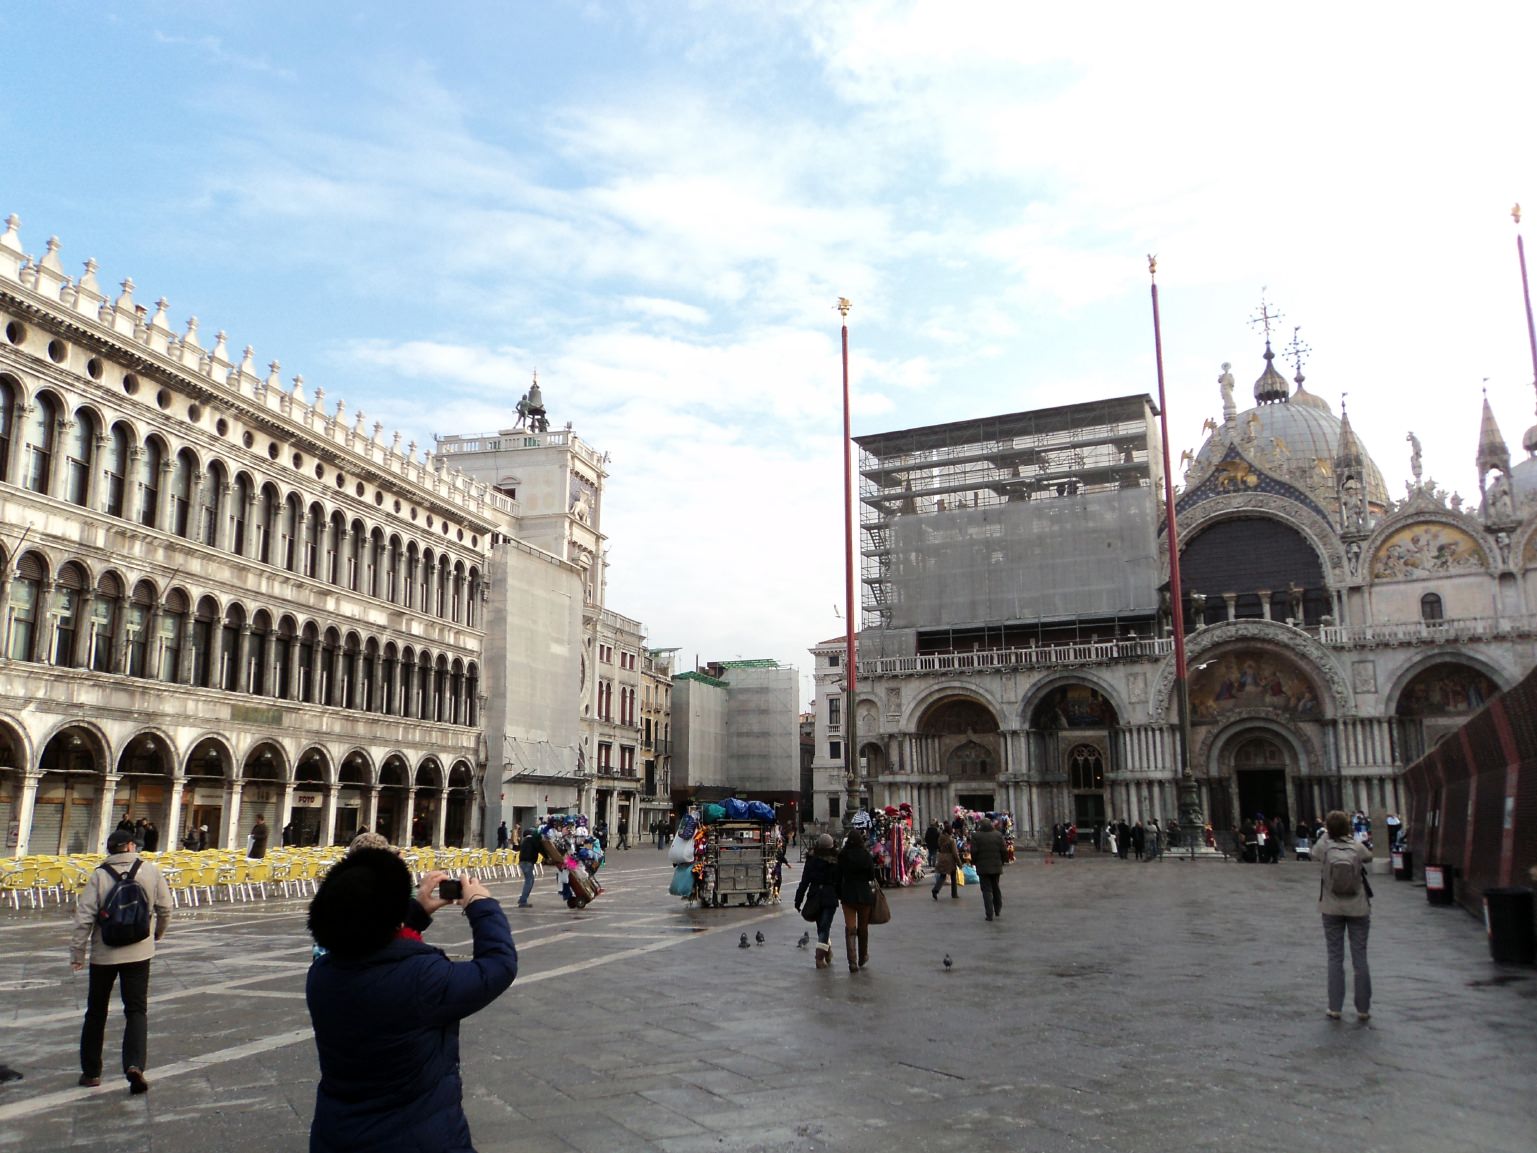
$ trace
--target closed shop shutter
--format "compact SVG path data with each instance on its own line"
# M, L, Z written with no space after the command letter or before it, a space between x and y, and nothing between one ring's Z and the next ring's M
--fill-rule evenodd
M33 813L32 828L27 850L34 854L53 854L59 851L65 811L64 796L61 781L56 789L49 790L46 782L40 786Z

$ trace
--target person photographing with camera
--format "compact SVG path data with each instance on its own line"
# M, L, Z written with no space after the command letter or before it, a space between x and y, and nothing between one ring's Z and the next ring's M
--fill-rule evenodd
M511 985L517 973L517 954L504 911L482 883L467 875L456 880L439 870L425 873L413 898L409 868L393 851L362 847L331 867L310 905L308 927L317 945L327 950L308 971L306 998L314 1030L321 1074L310 1138L311 1153L438 1151L473 1151L469 1128L463 1111L458 1022L487 1006ZM472 959L455 962L421 938L435 914L451 904L460 907L472 930Z

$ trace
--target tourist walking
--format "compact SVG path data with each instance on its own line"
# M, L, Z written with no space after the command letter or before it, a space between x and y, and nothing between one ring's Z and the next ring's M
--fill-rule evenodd
M1152 818L1146 831L1146 839L1148 859L1151 860L1160 858L1162 853L1162 842L1163 834L1157 818Z
M925 831L924 838L924 844L927 854L928 865L932 870L935 866L941 834L939 826L937 821L931 821Z
M410 868L390 850L359 849L331 867L310 905L308 925L317 945L328 951L310 966L305 995L314 1030L320 1075L310 1136L310 1153L416 1153L420 1151L463 1153L474 1148L462 1103L459 1022L490 1004L513 983L518 959L503 909L477 878L461 876L458 902L472 934L472 959L455 962L421 939L435 912L456 902L438 896L446 872L427 871L413 901Z
M1116 840L1118 857L1123 860L1127 860L1130 847L1130 828L1123 818L1118 824L1116 830Z
M947 829L940 833L935 858L935 877L931 891L931 895L937 902L939 893L947 877L950 884L952 898L959 898L957 874L960 866L958 846L954 837Z
M1354 982L1354 1004L1358 1019L1365 1022L1370 1016L1371 984L1367 958L1367 947L1370 923L1370 889L1364 872L1372 852L1352 835L1351 820L1342 810L1330 811L1325 820L1325 835L1313 848L1312 855L1319 860L1320 878L1318 906L1322 919L1327 951L1327 1016L1334 1021L1341 1017L1345 995L1344 956L1345 940L1348 934Z
M812 909L815 913L816 936L815 965L818 970L830 967L832 959L830 932L832 924L839 911L839 874L835 844L831 835L825 833L818 836L806 861L801 882L797 888L794 900L795 907L805 916Z
M147 1092L147 1004L151 959L168 926L173 905L169 887L154 863L140 858L132 830L119 828L108 837L106 859L94 870L78 894L70 945L70 967L76 973L86 966L89 951L89 980L86 1012L80 1040L81 1086L99 1086L102 1072L104 1035L113 985L117 982L124 1013L122 1068L132 1095Z
M497 846L498 850L505 850L508 846L508 838L509 836L507 824L504 820L500 822L497 831Z
M523 887L516 905L521 908L530 906L530 896L535 883L536 871L542 852L542 838L537 824L530 824L528 830L524 832L518 847L519 865L523 878Z
M1004 837L995 828L991 821L984 819L979 822L971 840L971 855L980 883L985 920L992 921L996 916L1001 918L1002 903L1000 881L1004 863Z
M625 850L629 850L629 822L627 816L621 815L618 822L618 848Z
M868 930L875 899L876 869L874 859L866 846L863 833L857 828L850 831L837 858L838 876L838 893L844 919L845 945L850 973L857 971L868 965Z
M1136 860L1140 861L1144 859L1146 843L1146 831L1140 819L1134 825L1131 831L1132 850Z

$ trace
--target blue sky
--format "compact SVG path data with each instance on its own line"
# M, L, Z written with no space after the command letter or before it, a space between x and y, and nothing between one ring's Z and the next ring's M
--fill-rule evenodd
M609 604L691 659L772 656L808 669L807 645L842 631L841 410L836 297L851 297L855 434L1155 389L1145 256L1158 252L1174 449L1199 446L1201 421L1220 412L1216 375L1231 360L1243 403L1263 346L1248 325L1263 288L1311 347L1308 386L1335 405L1347 389L1352 419L1397 495L1408 472L1406 431L1420 434L1428 474L1469 496L1483 378L1515 455L1534 403L1509 204L1537 198L1529 82L1536 5L1491 5L1420 20L1402 6L1100 5L770 2L182 4L149 1L128 8L78 3L0 7L9 67L0 213L19 212L28 252L59 235L67 268L94 256L106 285L132 275L141 300L167 296L178 328L192 315L241 346L415 440L510 426L511 408L537 366L552 416L613 456L603 524L610 538Z

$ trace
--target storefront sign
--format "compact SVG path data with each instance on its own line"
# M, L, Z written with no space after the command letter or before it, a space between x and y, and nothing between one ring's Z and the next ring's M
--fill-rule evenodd
M323 806L323 796L318 793L296 792L293 796L293 808L317 808Z
M224 798L224 791L220 788L200 788L192 790L192 803L201 806L217 806L222 805Z

